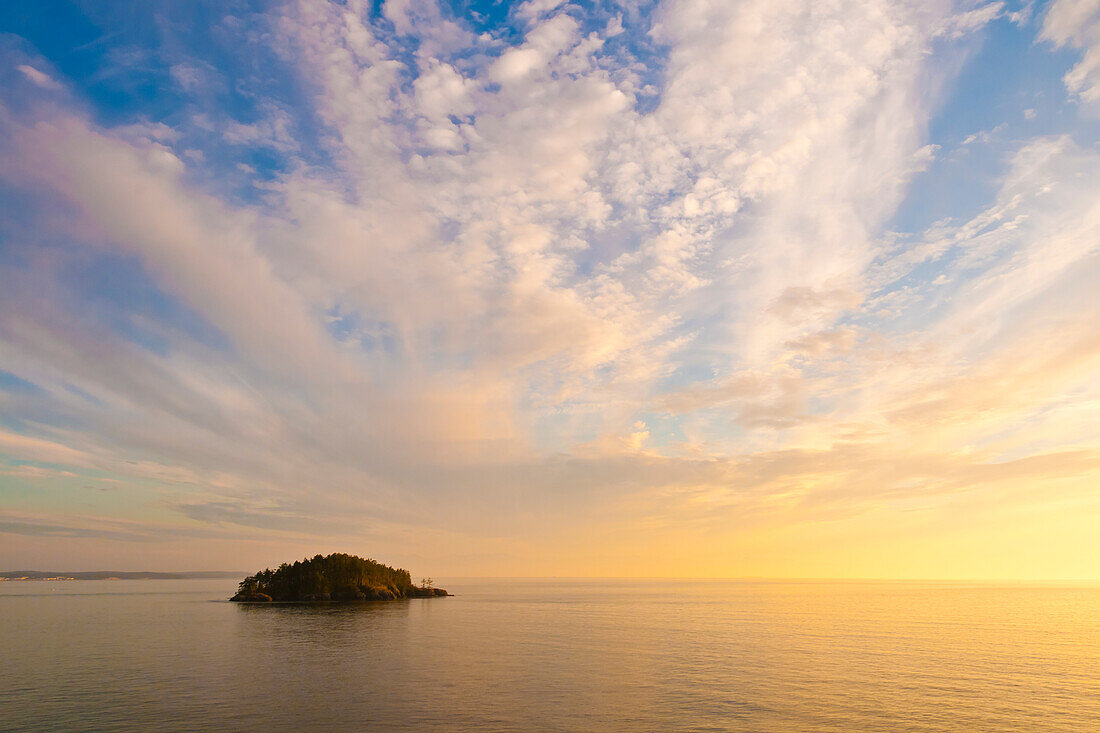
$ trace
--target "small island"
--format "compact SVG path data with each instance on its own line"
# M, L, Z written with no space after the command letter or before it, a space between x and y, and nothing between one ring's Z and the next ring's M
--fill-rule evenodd
M424 579L420 585L413 585L409 571L384 565L373 560L342 553L335 553L327 556L319 555L289 564L285 563L274 570L266 569L244 579L238 586L238 593L229 600L236 602L253 603L282 602L341 602L449 596L446 590L433 587L431 579Z

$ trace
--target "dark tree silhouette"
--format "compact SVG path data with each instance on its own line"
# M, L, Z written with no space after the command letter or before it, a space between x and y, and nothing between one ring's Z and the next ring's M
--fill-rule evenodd
M407 570L393 568L372 560L342 553L335 553L327 556L319 555L289 564L285 563L274 570L266 569L242 580L238 587L238 594L231 600L240 601L314 601L391 600L400 598L441 596L448 595L446 591L431 587L430 579L426 585L415 586Z

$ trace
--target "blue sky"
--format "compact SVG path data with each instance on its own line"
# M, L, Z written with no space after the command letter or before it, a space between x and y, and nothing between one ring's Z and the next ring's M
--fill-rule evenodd
M653 574L691 566L696 574L1074 577L1099 575L1081 518L1097 515L1096 314L1100 9L1096 1L818 4L687 0L641 4L302 0L264 3L4 3L0 24L0 527L15 566L224 567L227 555L261 563L320 548L366 552L441 574ZM937 531L960 546L987 546L965 567L923 560ZM1051 552L1014 568L1004 548L1059 527ZM960 511L982 519L956 527Z

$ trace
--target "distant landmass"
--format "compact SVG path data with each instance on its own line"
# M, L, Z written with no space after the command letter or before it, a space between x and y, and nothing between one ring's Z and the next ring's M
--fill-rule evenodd
M211 579L232 578L241 576L241 571L158 572L95 571L79 572L67 572L19 570L0 572L0 580L8 581L29 580L99 580L174 579Z
M431 579L425 579L418 585L413 584L409 571L388 566L369 559L341 553L325 556L319 555L289 564L285 563L274 570L267 569L247 577L239 584L238 593L229 600L250 603L275 602L318 602L376 600L389 600L446 596L450 594L445 590L433 587Z

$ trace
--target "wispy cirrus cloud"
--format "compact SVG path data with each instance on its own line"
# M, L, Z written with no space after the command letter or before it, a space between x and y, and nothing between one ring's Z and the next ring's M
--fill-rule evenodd
M1072 504L1095 468L1096 307L1089 296L1097 264L1096 155L1089 142L1056 130L1017 141L988 200L976 201L973 215L894 233L892 217L947 142L930 137L931 123L950 101L950 81L989 23L1009 24L1005 4L859 3L809 8L800 3L683 1L638 8L527 3L491 19L464 17L428 0L374 6L301 0L260 15L220 19L212 34L241 30L240 70L216 69L186 44L149 41L178 111L164 116L144 108L107 120L93 91L38 70L44 62L12 52L10 88L32 102L3 108L0 176L10 217L0 258L0 369L36 386L38 393L0 391L3 454L72 472L79 468L132 485L133 503L103 505L121 521L157 520L254 542L265 532L288 548L307 538L339 537L409 554L409 537L434 534L421 556L442 559L460 548L490 563L461 572L567 571L588 546L621 572L700 526L735 535L964 501L995 503L1028 481L1055 485ZM1042 38L1084 50L1087 31L1067 30L1085 5L1059 0L1043 16ZM1066 77L1070 92L1086 96L1087 54ZM125 532L92 528L86 539L123 540ZM43 507L19 491L14 506L41 513ZM562 545L570 547L558 569L546 558Z
M1086 102L1094 103L1100 100L1100 6L1093 0L1058 0L1051 4L1043 19L1041 38L1058 46L1068 46L1084 50L1083 57L1063 76L1066 88Z

